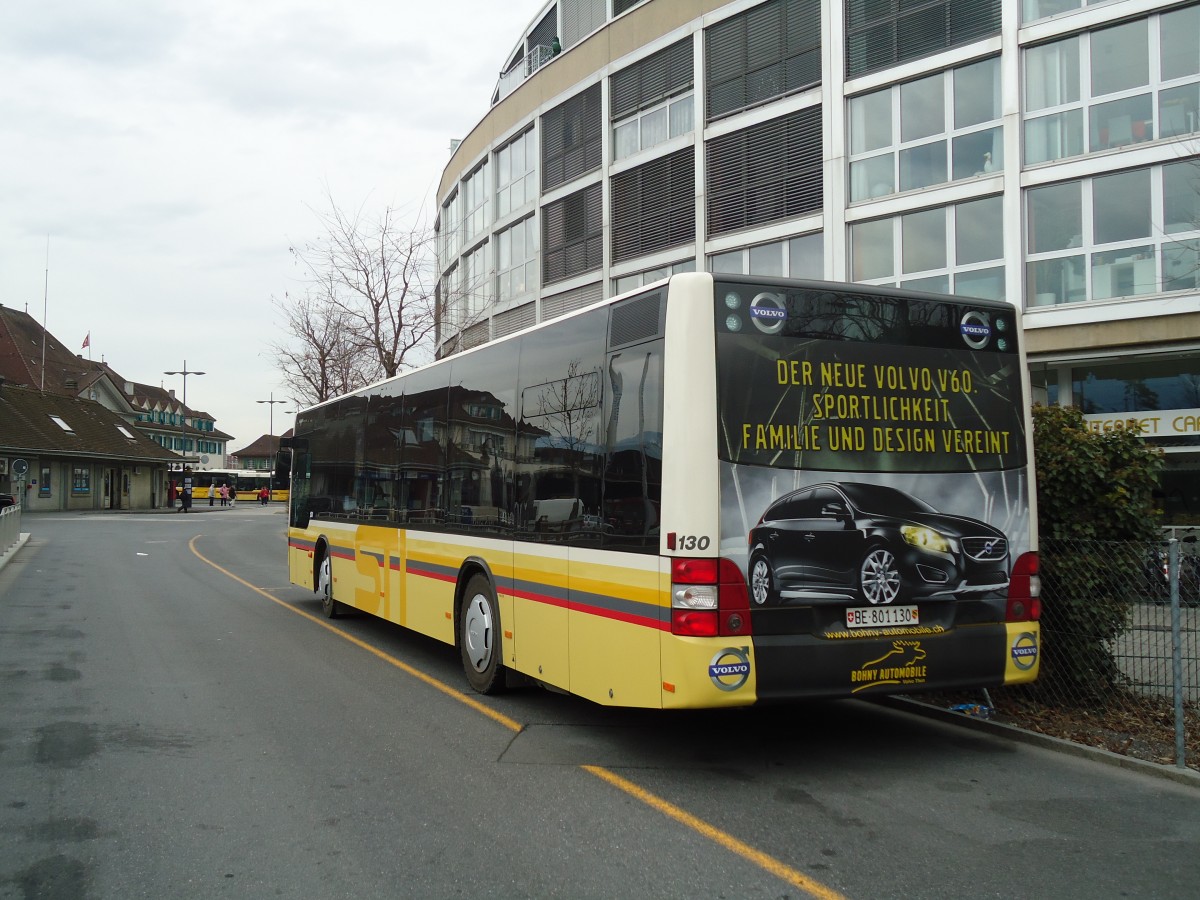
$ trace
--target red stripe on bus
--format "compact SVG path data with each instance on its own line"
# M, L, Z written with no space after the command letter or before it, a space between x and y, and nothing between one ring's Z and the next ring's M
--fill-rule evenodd
M574 611L579 611L587 614L659 630L669 630L670 623L628 613L596 607L577 604L571 604L570 609Z
M419 568L411 563L409 563L406 568L407 573L445 582L453 583L457 583L457 576L452 574L444 574L425 569Z
M561 598L529 591L512 590L503 592L512 596L555 607L579 612L594 616L664 631L670 629L670 622L630 613L593 606L570 602ZM446 582L456 582L457 578L451 575L443 574L420 568L409 562L406 571L410 574Z
M514 597L525 599L559 608L568 608L568 602L564 599L530 591L516 590L515 589L509 592Z

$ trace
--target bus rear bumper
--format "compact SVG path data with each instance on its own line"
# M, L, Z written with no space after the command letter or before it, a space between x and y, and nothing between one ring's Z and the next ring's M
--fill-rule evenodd
M898 634L862 639L829 639L810 636L764 636L754 638L758 698L759 702L990 687L1036 680L1040 658L1040 630L1037 622L963 626L938 634Z

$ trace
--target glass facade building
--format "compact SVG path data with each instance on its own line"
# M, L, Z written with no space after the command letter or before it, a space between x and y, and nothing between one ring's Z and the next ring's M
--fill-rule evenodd
M1098 430L1137 423L1167 454L1164 501L1171 522L1200 523L1200 3L1157 0L771 0L551 0L514 39L488 111L457 146L439 184L439 355L446 355L681 271L804 276L1004 299L1023 309L1034 393L1043 402L1079 405Z

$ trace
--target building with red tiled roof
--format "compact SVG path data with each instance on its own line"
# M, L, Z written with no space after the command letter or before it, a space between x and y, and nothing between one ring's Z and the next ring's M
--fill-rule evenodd
M123 418L164 448L174 451L175 468L182 466L181 455L194 470L225 468L227 448L232 436L217 429L212 414L187 408L175 397L175 390L127 381L106 362L89 360L71 350L27 313L0 305L0 375L10 384L58 395L94 400Z
M0 378L0 492L21 496L25 509L34 511L84 509L151 509L166 505L167 466L177 456L159 445L117 413L96 401L11 384Z
M236 451L230 456L231 461L237 462L234 467L242 469L266 471L274 469L276 456L279 449L281 437L290 437L293 433L289 428L282 436L262 435L244 448Z

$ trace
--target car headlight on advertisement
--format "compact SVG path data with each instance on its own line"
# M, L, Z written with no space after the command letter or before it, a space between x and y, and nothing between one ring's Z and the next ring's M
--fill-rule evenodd
M951 545L947 538L938 532L925 526L906 525L901 527L901 534L906 542L923 549L937 552L948 553L952 550Z

